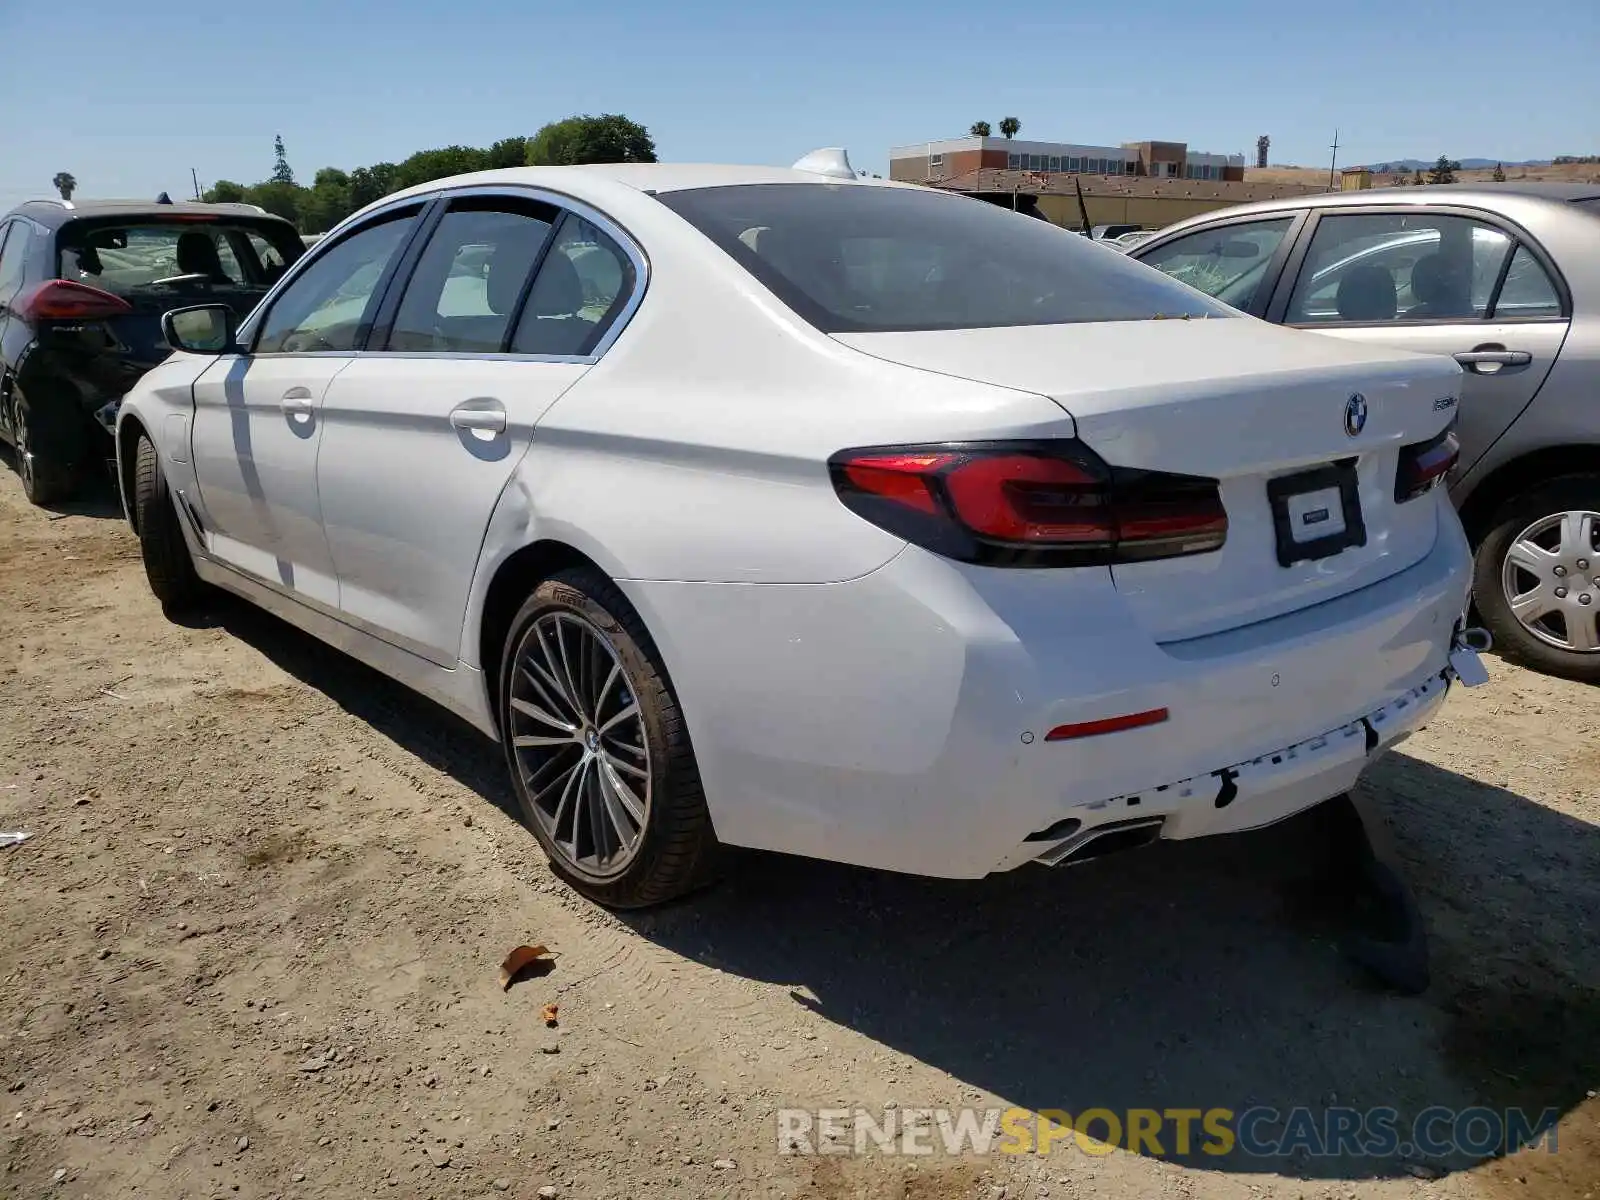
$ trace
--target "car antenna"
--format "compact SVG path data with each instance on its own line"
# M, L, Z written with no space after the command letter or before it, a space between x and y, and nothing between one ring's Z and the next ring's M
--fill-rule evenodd
M842 147L828 147L815 150L805 155L792 165L795 170L837 178L851 180L856 180L856 173L848 158L847 151Z

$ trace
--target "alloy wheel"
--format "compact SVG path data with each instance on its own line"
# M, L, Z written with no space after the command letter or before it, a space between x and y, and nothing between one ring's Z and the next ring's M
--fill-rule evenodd
M1511 543L1502 566L1502 590L1512 614L1529 633L1546 644L1575 653L1600 653L1600 546L1600 514L1584 509L1546 515L1525 528Z
M591 877L608 878L623 872L638 854L651 807L651 763L644 722L636 693L614 645L596 626L573 612L549 612L537 618L526 630L514 655L506 735L541 831L567 865Z
M21 405L13 401L11 412L12 438L16 466L18 474L28 494L32 494L34 483L34 467L30 436L26 419Z

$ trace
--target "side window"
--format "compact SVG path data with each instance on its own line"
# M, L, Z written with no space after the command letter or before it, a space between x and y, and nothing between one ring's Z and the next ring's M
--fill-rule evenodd
M1380 323L1395 321L1462 322L1485 318L1491 290L1512 247L1511 239L1500 230L1466 217L1423 212L1415 213L1326 215L1319 221L1285 318L1289 324Z
M266 314L254 348L257 353L298 353L354 350L372 319L379 284L410 233L421 205L400 211L341 240L316 257L283 291Z
M455 201L437 227L408 282L387 343L388 350L420 352L492 353L502 351L512 318L559 213L554 207L513 198L477 197Z
M1561 302L1556 287L1535 256L1524 245L1519 245L1513 254L1505 279L1493 308L1493 317L1498 320L1524 318L1559 318L1562 314Z
M1267 266L1293 224L1293 216L1207 228L1167 242L1138 259L1223 302L1242 309L1249 306L1265 274Z
M247 235L251 247L254 251L262 270L264 281L269 285L281 277L286 266L285 258L282 252L259 233L251 231Z
M20 288L25 270L29 237L27 227L18 220L0 227L0 304L8 304Z
M583 355L590 353L631 296L636 276L632 263L616 242L590 222L569 212L563 219L537 275L510 346L518 354Z

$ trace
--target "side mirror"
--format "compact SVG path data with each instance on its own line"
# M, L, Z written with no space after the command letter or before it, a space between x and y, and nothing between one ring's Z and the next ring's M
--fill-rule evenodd
M227 305L203 305L166 312L161 319L162 332L168 344L175 349L191 353L217 355L237 351L235 316Z
M1258 246L1253 242L1240 239L1233 239L1221 243L1219 253L1222 258L1256 258L1261 256L1261 252Z

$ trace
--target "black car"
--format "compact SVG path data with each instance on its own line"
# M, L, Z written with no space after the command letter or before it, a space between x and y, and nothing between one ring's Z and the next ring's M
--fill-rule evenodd
M248 204L46 200L23 203L0 220L0 439L11 443L28 498L38 505L69 497L91 465L115 458L111 433L119 400L143 374L169 355L159 324L167 310L202 303L224 303L243 317L305 248L292 224Z

